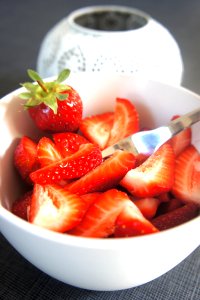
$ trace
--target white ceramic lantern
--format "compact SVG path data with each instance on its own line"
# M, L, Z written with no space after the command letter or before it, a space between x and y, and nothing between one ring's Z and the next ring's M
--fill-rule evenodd
M68 68L75 72L83 72L87 71L98 72L115 72L140 74L149 78L176 84L180 84L182 77L183 68L181 56L179 48L175 40L169 31L162 25L147 14L139 10L128 7L107 5L105 6L95 6L78 9L62 20L49 31L43 41L40 49L37 64L37 70L43 77L47 77L58 74L64 68Z

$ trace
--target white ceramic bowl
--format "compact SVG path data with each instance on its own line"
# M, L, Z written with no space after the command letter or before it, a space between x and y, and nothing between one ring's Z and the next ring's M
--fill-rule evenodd
M20 184L14 171L12 157L17 138L24 134L34 136L38 134L32 122L23 109L22 102L16 95L22 90L18 90L3 98L0 102L0 177L1 181L0 188L0 230L9 242L29 261L44 272L61 281L81 288L106 291L124 289L144 284L160 276L174 267L183 260L200 245L200 216L178 227L155 234L138 237L119 239L99 239L83 238L56 233L40 228L18 218L8 210L20 191ZM168 122L172 115L185 113L200 106L200 99L198 95L179 87L175 87L131 76L96 74L79 73L70 75L68 83L78 90L83 99L84 107L84 114L96 113L112 109L116 96L132 99L136 105L143 122L142 126L154 127ZM193 127L193 139L196 146L200 149L200 139L198 135L200 128L200 123Z

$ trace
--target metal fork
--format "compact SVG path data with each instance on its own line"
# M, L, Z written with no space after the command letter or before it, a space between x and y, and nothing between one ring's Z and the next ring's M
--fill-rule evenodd
M117 150L125 150L133 153L136 155L140 154L149 155L156 151L159 147L171 138L176 135L180 132L196 123L200 120L200 108L192 111L170 122L168 125L159 127L153 130L143 131L136 133L125 138L121 140L115 144L103 150L102 153L103 158L107 157L113 154Z

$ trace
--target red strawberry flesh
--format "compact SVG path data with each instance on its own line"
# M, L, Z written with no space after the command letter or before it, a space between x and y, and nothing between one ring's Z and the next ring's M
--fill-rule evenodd
M86 174L86 175L75 181L66 185L66 189L67 189L73 192L81 195L93 192L98 192L105 191L116 186L129 170L134 167L135 161L135 156L131 153L123 151L116 151L113 156L105 160L102 164L98 166L94 169Z
M93 144L85 144L81 146L77 152L45 167L41 168L34 172L30 174L30 177L33 182L41 184L59 183L63 180L66 180L78 178L82 176L88 172L92 169L96 168L102 161L102 156L99 147Z
M34 224L54 231L61 232L65 232L69 230L78 225L82 218L86 210L86 206L83 200L77 195L71 193L65 190L61 187L56 185L47 185L43 186L38 184L35 184L32 199L30 207L29 217L29 221Z

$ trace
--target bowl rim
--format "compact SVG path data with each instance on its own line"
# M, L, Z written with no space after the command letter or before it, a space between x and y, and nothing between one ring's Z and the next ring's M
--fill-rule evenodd
M114 35L112 36L119 35L125 35L136 32L142 30L148 26L150 21L153 21L153 19L149 14L142 10L128 6L124 5L105 4L105 5L101 4L103 5L94 5L90 6L82 7L71 12L66 19L71 27L72 28L78 31L83 32L86 34L91 34L107 36ZM118 30L114 31L108 30L107 31L101 30L97 30L90 28L89 28L82 26L75 22L75 19L80 16L88 14L94 12L109 11L107 12L113 11L125 13L129 13L137 15L142 18L146 20L146 22L143 26L136 29L124 30L122 31Z

